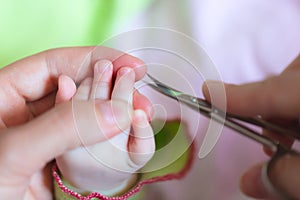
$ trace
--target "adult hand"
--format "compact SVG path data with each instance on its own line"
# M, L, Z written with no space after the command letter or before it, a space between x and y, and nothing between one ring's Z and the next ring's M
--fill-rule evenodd
M70 77L77 82L80 82L87 77L92 75L93 71L92 67L97 60L104 59L110 60L113 64L114 75L118 69L124 66L130 67L134 69L138 81L145 73L146 69L143 64L139 59L133 57L112 49L104 47L82 47L80 48L65 48L46 51L29 57L16 62L0 70L0 123L0 189L1 199L52 199L51 187L52 182L49 170L46 166L54 158L60 156L65 152L80 146L82 141L78 138L77 128L72 111L72 102L66 103L53 107L57 88L58 77L64 74ZM77 108L83 110L91 107L96 108L96 112L92 115L102 119L100 124L102 132L99 134L99 129L95 130L91 129L88 134L81 135L86 144L93 144L113 136L118 133L120 128L126 128L130 126L130 117L128 113L127 105L121 102L113 104L113 108L110 104L100 102L96 103L87 101L77 104ZM117 122L106 118L114 113L114 108L119 111L114 116ZM76 121L84 122L87 116L78 115ZM143 97L140 98L141 102L143 102Z
M227 111L231 113L246 116L255 116L259 115L266 119L290 126L299 126L300 106L300 95L299 91L300 87L300 56L298 56L280 75L271 77L263 81L241 85L224 84L227 97ZM274 183L277 187L286 192L296 199L300 199L300 191L298 186L300 185L300 157L296 156L285 156L276 163L273 175ZM260 163L250 169L242 176L240 185L243 192L248 195L257 198L267 198L272 196L266 190L261 181L261 169L264 163ZM265 131L262 133L276 139L288 146L292 145L293 141L291 138L277 135L278 134ZM221 83L208 81L206 85L203 86L203 92L206 99L210 100L209 91L213 91Z

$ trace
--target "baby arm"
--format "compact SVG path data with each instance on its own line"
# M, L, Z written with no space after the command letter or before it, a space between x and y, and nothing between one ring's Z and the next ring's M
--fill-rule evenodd
M74 101L106 101L112 104L116 101L122 101L127 102L128 110L133 110L131 127L129 127L125 130L120 130L119 134L116 135L92 146L85 146L71 151L57 158L57 164L65 180L72 186L75 191L80 193L97 192L111 196L122 193L130 188L137 180L135 173L149 161L153 155L155 150L155 146L152 128L148 122L149 114L149 103L147 99L134 90L135 73L132 69L125 67L118 70L115 79L113 77L113 67L111 62L106 60L101 60L96 63L94 69L94 77L83 80L76 91L75 83L67 77L61 77L59 80L59 88L56 99L56 103L59 103L70 100L72 96Z

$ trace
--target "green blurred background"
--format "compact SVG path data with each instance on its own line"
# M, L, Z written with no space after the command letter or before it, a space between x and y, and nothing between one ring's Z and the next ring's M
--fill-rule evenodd
M53 0L49 1L43 0L21 0L17 1L11 0L0 0L0 68L1 68L19 59L27 56L47 49L60 47L73 46L97 45L109 37L114 33L114 28L125 23L128 19L144 9L151 0Z

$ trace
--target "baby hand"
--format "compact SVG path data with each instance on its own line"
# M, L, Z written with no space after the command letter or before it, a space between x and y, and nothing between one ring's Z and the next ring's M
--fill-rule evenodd
M94 77L83 80L77 90L73 98L74 101L109 101L113 104L114 101L124 101L128 103L128 110L134 109L131 126L126 130L120 130L119 134L95 145L83 147L68 152L56 159L59 168L65 180L79 193L92 192L96 191L106 195L115 195L123 192L135 183L136 177L135 172L144 166L150 160L154 153L155 147L153 131L148 121L147 113L147 109L144 105L147 100L134 90L135 73L131 68L123 67L117 73L115 80L113 80L113 67L111 62L106 60L101 60L96 63L94 69ZM65 78L65 81L59 81L59 89L57 95L56 102L59 103L68 99L73 90L74 86L70 83L70 79ZM65 87L69 84L72 87Z

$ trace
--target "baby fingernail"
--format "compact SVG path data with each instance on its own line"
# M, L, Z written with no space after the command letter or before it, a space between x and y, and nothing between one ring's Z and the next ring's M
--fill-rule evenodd
M142 126L146 126L148 122L147 116L145 112L142 110L135 110L134 113L134 120L138 125Z
M100 60L102 61L98 61L95 65L94 72L96 74L107 73L111 71L112 69L112 63L108 60Z
M131 68L127 67L124 67L119 70L119 75L121 75L122 76L127 74L133 71Z

